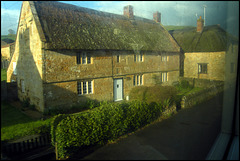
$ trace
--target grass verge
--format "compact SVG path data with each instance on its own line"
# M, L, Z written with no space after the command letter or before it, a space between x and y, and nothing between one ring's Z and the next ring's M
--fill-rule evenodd
M34 120L29 117L23 113L19 110L13 107L9 104L5 102L1 102L1 141L6 141L13 140L26 136L35 134L50 133L50 128L51 118L46 120Z

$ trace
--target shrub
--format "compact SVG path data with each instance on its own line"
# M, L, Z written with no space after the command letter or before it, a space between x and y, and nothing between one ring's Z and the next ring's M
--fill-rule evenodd
M166 86L154 85L156 86L148 87L141 87L143 86L135 87L133 88L130 93L130 98L134 100L146 101L147 103L156 102L162 102L167 99L172 99L176 97L177 92L175 87L171 86Z
M51 130L52 140L54 143L57 142L58 152L60 158L66 158L78 149L82 147L99 144L103 144L108 141L116 138L127 133L135 130L151 122L160 116L162 109L160 105L155 103L149 104L145 102L137 101L133 101L125 103L127 102L121 104L117 103L112 103L102 102L99 107L92 110L83 112L73 115L64 116L60 115L55 117L53 125Z

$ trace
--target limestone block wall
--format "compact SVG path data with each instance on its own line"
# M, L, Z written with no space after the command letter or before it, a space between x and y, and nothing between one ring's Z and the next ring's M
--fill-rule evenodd
M43 93L42 82L43 75L42 70L42 43L40 40L38 31L28 2L24 2L22 8L17 35L15 47L15 51L9 68L7 72L8 76L8 81L11 81L13 73L13 62L16 62L17 79L18 91L18 96L21 101L28 99L31 101L29 103L34 105L38 110L43 111L44 107Z
M105 101L103 100L112 101L113 99L113 80L110 76L109 78L106 78L92 79L93 83L93 93L91 94L78 95L77 90L77 81L72 81L56 83L45 83L44 86L45 108L45 110L49 109L58 108L69 108L73 106L80 105L88 100L92 100Z
M113 51L113 74L117 76L118 75L134 74L143 73L148 73L160 71L179 71L180 66L179 65L179 59L180 57L178 52L178 54L168 53L164 54L147 51L143 51L143 61L134 61L134 53L133 51L129 51L119 52L115 51L114 53ZM165 62L162 61L162 56L168 56L168 60ZM119 62L117 62L117 56L121 57Z
M193 78L207 79L218 80L224 80L225 78L225 64L226 66L225 57L225 53L224 51L222 52L199 52L189 53L185 53L184 66L184 77ZM198 63L207 63L207 74L198 74Z
M96 78L108 77L112 76L112 56L108 52L102 51L87 51L87 52L89 56L90 54L92 63L90 64L77 64L77 58L76 54L82 52L80 51L73 51L67 50L63 51L54 51L46 50L44 51L45 57L44 56L45 68L45 82L50 82L69 81L81 79Z

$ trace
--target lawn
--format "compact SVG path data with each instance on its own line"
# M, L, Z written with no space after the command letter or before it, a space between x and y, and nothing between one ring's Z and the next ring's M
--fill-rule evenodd
M43 120L45 121L39 120L34 120L29 117L23 113L19 110L9 104L10 103L5 102L1 102L1 141L6 140L12 140L20 138L24 136L30 135L43 133L50 132L50 125L51 119Z
M6 82L7 78L7 73L6 69L1 69L1 81L4 81L5 80Z

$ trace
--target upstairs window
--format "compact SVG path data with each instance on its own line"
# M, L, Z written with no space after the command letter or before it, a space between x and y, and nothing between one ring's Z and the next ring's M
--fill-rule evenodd
M166 62L169 61L169 56L162 56L161 59L162 62Z
M207 63L202 63L198 64L198 73L201 74L207 74Z
M120 61L120 55L117 55L117 63L121 62Z
M85 52L81 53L77 53L76 56L77 64L91 64L92 62L92 58L90 54Z
M139 53L141 54L134 54L134 62L143 62L144 58L143 57L143 53Z

